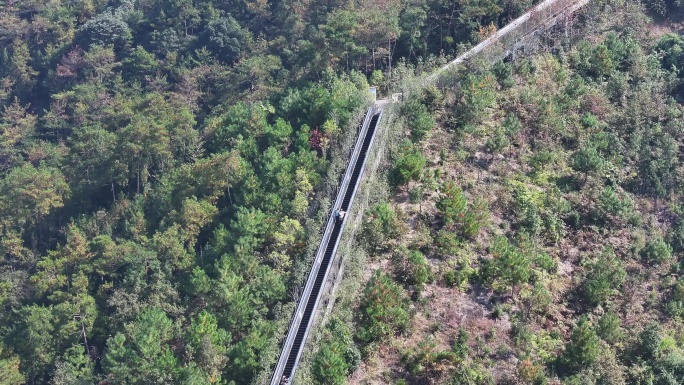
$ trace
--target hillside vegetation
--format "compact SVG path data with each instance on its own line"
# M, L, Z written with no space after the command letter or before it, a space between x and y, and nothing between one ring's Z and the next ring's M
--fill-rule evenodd
M368 81L385 87L393 83L381 72L398 61L417 62L430 55L454 55L532 5L529 0L426 1L210 0L4 0L0 2L0 384L248 384L268 374L319 238L319 232L357 124L368 103Z
M681 25L661 15L677 16L682 10L678 5L665 3L596 2L576 24L585 38L552 46L550 51L504 63L472 63L434 85L416 89L396 111L393 130L401 136L400 143L392 148L390 164L384 175L390 193L366 211L361 229L359 257L362 262L351 278L363 282L359 296L343 290L337 307L321 336L321 346L311 359L311 377L322 384L679 384L684 382L684 281L681 262L684 255L684 209L682 198L684 106L682 102L684 39L675 32Z

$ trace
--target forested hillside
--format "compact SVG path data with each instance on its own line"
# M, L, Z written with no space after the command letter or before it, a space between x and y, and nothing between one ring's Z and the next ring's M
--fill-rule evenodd
M417 61L429 55L454 55L532 5L529 1L501 0L340 1L96 0L6 0L0 2L0 370L0 384L248 384L275 360L277 345L318 236L318 209L326 209L325 200L313 205L317 191L325 198L325 182L332 163L345 161L343 143L367 102L368 79L382 87L392 83L382 72L398 61Z
M684 40L681 36L681 4L665 2L594 1L573 27L584 37L572 42L562 23L556 35L547 35L548 51L504 63L471 63L433 85L415 88L403 105L393 107L394 133L401 138L391 149L391 161L382 180L372 182L371 189L386 188L387 194L365 212L359 247L347 270L352 272L340 292L337 306L309 359L310 368L302 378L332 384L684 384L684 280L681 275L684 252L683 160L684 116L683 94Z

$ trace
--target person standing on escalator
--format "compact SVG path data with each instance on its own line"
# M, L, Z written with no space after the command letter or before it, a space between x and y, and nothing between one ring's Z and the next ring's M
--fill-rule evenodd
M346 213L345 211L340 209L336 209L335 212L335 216L337 223L342 223Z

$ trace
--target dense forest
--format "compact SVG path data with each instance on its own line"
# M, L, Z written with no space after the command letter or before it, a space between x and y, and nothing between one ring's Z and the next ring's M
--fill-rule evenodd
M272 364L292 303L300 286L319 232L318 208L325 208L326 184L334 186L337 178L331 165L345 154L343 139L351 134L366 104L368 82L390 87L394 79L385 75L394 62L418 62L431 55L455 55L531 6L532 2L512 0L323 1L111 0L5 0L0 2L0 315L0 384L247 384Z
M682 180L684 173L684 38L680 35L684 10L679 2L595 1L577 17L572 40L566 23L540 40L549 45L533 55L495 63L472 62L433 85L414 87L404 104L390 106L395 143L390 143L390 160L380 179L368 183L377 200L365 211L358 248L351 257L337 306L319 337L320 347L311 349L301 381L331 384L513 384L664 385L684 383L684 198Z

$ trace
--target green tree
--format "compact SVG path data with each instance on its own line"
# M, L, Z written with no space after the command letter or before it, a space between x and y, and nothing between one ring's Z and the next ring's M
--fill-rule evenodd
M680 280L674 285L668 302L666 303L665 308L667 313L671 316L675 317L680 316L684 314L684 281Z
M13 83L17 94L22 100L29 97L31 92L36 84L39 72L34 69L32 64L33 60L30 49L24 40L17 38L12 42L11 49L11 60L8 71Z
M359 47L357 43L356 36L359 21L357 13L350 10L342 9L338 9L328 14L326 23L322 25L322 31L325 35L325 42L328 47L325 52L325 56L329 62L337 64L344 63L345 70L349 70L349 62L350 58L364 51L363 47Z
M518 118L515 114L508 114L502 125L502 127L506 135L511 136L517 135L522 127L522 124Z
M640 357L648 361L652 361L657 358L662 339L661 330L661 326L656 323L652 323L648 325L639 333L635 348L635 353Z
M125 14L109 9L104 12L89 20L81 26L79 30L84 47L93 44L103 46L114 45L118 50L129 44L132 38L132 34L128 25L124 20Z
M321 346L315 356L312 370L315 378L318 384L333 385L340 385L345 384L349 368L344 356L344 351L343 347L336 343L326 343Z
M405 49L405 57L413 57L420 56L426 52L427 48L426 40L420 38L428 16L427 12L427 4L418 3L404 7L400 15L399 25L402 30L397 45L397 49L400 53Z
M392 181L397 185L404 185L413 180L419 180L426 164L426 160L418 147L416 147L404 144L398 157L395 162L395 165L391 175Z
M294 198L291 204L293 213L296 218L303 218L309 208L310 196L313 191L313 185L312 185L307 171L302 168L298 168L295 173L295 179L296 189Z
M57 363L55 372L53 376L53 383L56 385L88 385L94 383L96 380L94 373L94 363L90 360L90 356L84 353L84 348L81 344L77 344L68 349L61 360Z
M18 357L14 355L9 354L0 347L0 385L22 385L26 382L24 376L19 369L20 365L20 361Z
M573 329L569 343L567 344L563 355L562 362L566 369L571 373L576 373L582 369L590 367L597 362L600 354L600 340L592 324L583 315Z
M67 229L67 241L65 245L50 252L36 264L36 274L31 277L31 281L34 285L37 297L41 297L47 294L51 294L59 290L66 290L71 277L78 269L87 271L92 254L89 250L89 245L88 240L83 232L75 224L70 224Z
M517 286L528 282L532 275L532 262L529 257L514 245L512 245L506 237L498 236L495 239L490 249L493 258L487 261L482 272L484 278L495 285L500 290L510 289L512 293Z
M79 197L84 203L92 199L93 190L106 186L110 186L114 200L117 192L114 186L126 185L126 167L120 160L116 150L117 142L116 134L95 126L83 126L74 128L68 140L69 152L66 163L66 175L73 181L71 185L74 191L74 195Z
M212 155L189 164L184 164L163 174L151 194L150 203L152 207L151 216L160 220L166 215L182 206L186 199L193 196L200 200L204 200L215 203L224 196L231 202L236 199L231 192L233 187L241 185L248 174L249 168L243 158L235 151Z
M472 239L479 233L481 228L488 222L490 216L487 202L479 198L469 205L462 190L452 182L448 181L442 187L442 193L436 204L437 208L442 216L447 229L455 231L461 238Z
M46 377L58 353L58 342L54 337L55 331L55 320L51 308L35 305L29 305L19 309L16 320L10 334L10 345L21 359L20 366L21 371L26 374L28 382L42 382Z
M128 120L128 124L118 130L118 151L125 157L120 161L128 163L129 179L136 179L136 192L142 192L150 176L154 177L161 173L173 164L174 159L183 160L194 160L198 154L199 137L193 127L195 123L193 115L187 107L171 105L160 93L152 93L142 98L136 99L133 108L144 113L136 113Z
M374 251L383 250L389 247L390 242L398 237L401 233L401 224L396 212L388 202L381 202L372 207L365 215L362 227L362 238L366 243L370 251Z
M44 225L43 219L54 210L63 207L66 199L70 192L69 187L63 175L58 169L42 165L37 168L30 164L25 164L10 171L0 182L0 196L4 197L0 202L0 222L8 229L32 225Z
M229 354L229 362L227 370L224 371L226 379L232 381L239 385L246 385L251 383L251 378L257 370L261 368L261 356L263 349L267 347L270 339L273 338L274 330L272 323L260 318L249 331L240 340L240 342L234 345Z
M132 51L129 57L123 60L123 72L127 77L143 82L146 77L150 77L156 75L156 72L159 68L160 64L153 54L145 50L145 48L141 46L137 46Z
M260 103L253 103L249 104L242 102L238 103L225 108L225 113L207 120L206 124L206 129L210 135L209 149L216 152L237 147L240 139L245 140L258 137L265 133L269 136L268 112L267 107ZM240 155L245 158L252 160L257 154L241 150ZM256 149L249 149L255 152Z
M425 105L416 99L412 98L402 106L402 113L410 130L412 139L415 143L421 141L435 125L434 119Z
M185 245L189 250L193 250L197 242L201 230L210 223L218 211L217 207L208 201L204 200L197 200L194 196L185 200L179 214L181 215L178 219L181 225L181 238Z
M618 222L624 219L627 215L632 213L634 209L634 204L627 193L617 190L610 186L606 186L600 194L598 198L598 210L603 220L607 221L611 220L614 222Z
M265 135L267 139L269 147L285 146L289 144L293 130L292 126L282 118L278 118L273 125L268 125L265 129Z
M85 90L94 85L101 86L105 84L109 85L113 85L117 82L118 68L121 64L117 59L114 47L110 45L91 45L84 55L84 61L86 65L85 74L89 80L93 81L97 84L84 84L82 89Z
M384 82L384 76L381 70L374 70L371 74L369 80L369 84L372 85L379 86L383 84Z
M582 286L585 297L591 305L597 305L606 301L612 296L617 289L621 287L625 280L627 275L622 262L615 254L611 248L606 248L601 254L593 258L586 266L586 277Z
M637 136L639 140L635 140L634 147L638 152L637 165L639 181L638 182L642 191L647 193L654 198L663 198L667 196L672 189L676 187L678 182L675 176L675 166L677 162L678 144L671 135L659 126L656 126L642 132Z
M437 347L436 339L432 336L428 336L419 342L417 347L408 351L402 359L404 362L407 370L413 375L427 377L431 377L437 375L444 371L444 367L461 364L461 358L456 354L449 350L440 351Z
M513 67L509 64L502 61L497 61L492 68L492 71L496 78L498 83L504 88L510 88L515 85L515 81L513 77Z
M232 63L239 57L247 42L247 35L240 25L232 16L228 16L217 19L208 23L202 35L201 42L207 46L207 48L215 54L220 61L227 63Z
M655 236L647 241L645 246L640 253L642 257L647 261L651 263L662 263L666 262L671 259L672 253L672 248L663 238L659 236Z
M654 51L659 52L661 56L661 64L663 69L676 71L677 75L682 74L682 70L684 70L684 42L680 36L675 34L666 34L659 39L654 48Z
M236 252L243 252L250 253L261 247L265 240L265 236L269 228L269 224L267 220L268 216L259 209L240 207L237 211L234 218L230 224L231 236L233 248Z
M447 226L462 225L464 221L467 210L467 201L463 193L462 189L452 182L447 182L442 186L440 197L436 204L436 206L443 218L444 222Z
M488 139L485 145L486 150L491 153L498 153L506 149L510 144L510 142L503 129L496 129L493 133Z
M605 165L605 161L603 157L599 152L597 148L591 145L586 145L571 155L570 164L573 169L584 174L586 181L587 175L601 172Z
M108 349L103 359L102 364L107 381L116 384L160 384L174 382L178 372L178 362L168 344L174 336L173 323L162 310L154 308L142 311L126 333L119 333L109 338L107 343Z
M215 382L219 382L221 378L221 374L228 362L227 354L231 337L228 332L218 327L218 323L216 317L207 311L203 309L192 321L187 333L189 342L186 349L193 360L204 373L205 380L213 379Z
M393 262L396 273L400 280L410 285L416 285L419 290L430 278L431 273L429 265L425 256L419 250L409 250L405 248L399 248L393 255Z
M5 159L4 164L0 164L0 171L11 167L16 161L12 159L22 151L26 151L35 139L34 138L37 120L37 117L29 112L29 106L22 106L16 98L13 103L4 107L3 113L0 117L0 157Z
M292 263L290 256L295 254L297 247L303 243L304 230L301 224L296 220L285 216L278 225L278 229L271 234L271 244L269 247L270 252L267 258L268 262L278 271L285 272L291 267Z
M488 111L493 108L496 102L496 80L494 76L487 74L470 74L464 77L459 86L458 101L456 113L460 120L462 125L477 125L488 118Z
M594 50L591 62L592 72L595 77L599 78L603 78L609 76L613 72L615 68L615 64L612 57L610 52L607 47L603 44L598 44L594 49Z
M619 341L623 338L623 332L621 328L621 321L619 316L615 312L609 311L602 316L599 320L596 330L598 335L604 340L610 343L615 343Z
M460 240L457 234L447 229L442 229L437 232L434 238L435 244L435 250L439 256L443 258L447 258L449 256L457 254L461 246Z
M282 91L282 77L287 73L283 66L280 57L273 55L260 55L258 56L252 56L240 62L237 67L238 78L237 83L246 95L246 99L251 101L266 100L272 95Z
M671 229L668 238L669 243L675 253L680 253L684 252L684 219L679 218L675 223Z
M403 290L386 275L377 270L371 278L364 291L361 301L360 307L362 315L361 326L358 332L358 336L362 341L369 342L377 341L381 339L406 330L409 325L410 317L408 309L408 300Z

